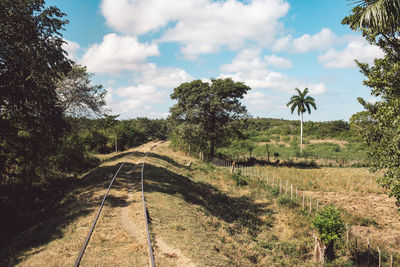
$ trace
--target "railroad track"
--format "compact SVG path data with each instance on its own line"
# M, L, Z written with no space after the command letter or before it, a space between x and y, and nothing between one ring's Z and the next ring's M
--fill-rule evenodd
M153 267L155 266L152 246L151 244L151 240L149 232L147 211L145 198L144 195L144 168L145 160L149 152L155 147L164 141L161 141L154 144L149 148L147 150L144 156L138 160L135 164L135 166L141 166L141 188L143 209L145 225L145 229L147 238L148 249L149 261L149 265ZM80 266L80 263L84 255L86 249L89 243L91 237L94 231L99 218L104 206L105 202L113 184L119 173L121 169L124 165L137 151L133 151L118 168L111 181L103 198L96 215L88 234L83 244L74 266L76 267Z

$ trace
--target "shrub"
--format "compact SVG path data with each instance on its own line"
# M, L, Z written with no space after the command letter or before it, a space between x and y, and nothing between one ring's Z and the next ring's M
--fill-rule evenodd
M328 260L332 260L334 257L333 247L336 240L339 240L344 232L345 228L340 216L340 212L332 205L328 205L319 211L316 216L312 221L313 227L317 229L321 240L326 246L326 255Z
M240 172L236 173L233 173L231 177L233 181L234 180L235 181L235 185L238 186L244 186L248 184L247 182L241 174Z

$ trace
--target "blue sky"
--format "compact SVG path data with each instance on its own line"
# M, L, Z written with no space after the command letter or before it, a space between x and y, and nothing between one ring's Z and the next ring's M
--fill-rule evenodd
M114 114L119 114L122 119L144 116L152 118L166 117L170 106L174 104L169 97L175 87L184 82L200 79L231 77L235 80L244 82L252 88L242 101L252 116L292 119L298 119L297 114L292 115L286 105L296 87L300 89L308 87L317 104L318 110L306 115L305 120L323 121L344 119L348 120L352 114L362 110L356 99L362 97L370 101L375 101L370 95L370 89L362 85L363 77L354 63L354 59L364 62L372 62L373 58L382 56L380 49L369 44L357 33L352 31L340 22L352 10L347 0L328 1L314 0L301 1L267 0L227 0L223 1L201 0L170 1L164 0L65 0L47 1L47 5L55 5L65 12L70 21L62 35L68 43L64 48L77 63L87 66L89 72L94 73L93 82L104 85L108 89L107 104Z

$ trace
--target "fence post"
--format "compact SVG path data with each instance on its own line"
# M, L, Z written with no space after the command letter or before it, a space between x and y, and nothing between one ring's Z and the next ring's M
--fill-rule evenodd
M298 190L296 185L296 201L298 197Z
M349 243L348 245L349 241L349 227L347 223L346 224L346 248L349 249Z
M291 183L291 199L292 201L293 193L293 185Z
M304 211L305 207L305 198L304 191L302 191L303 199L302 204L302 208Z
M381 252L378 246L377 248L379 256L379 267L381 267Z
M310 194L310 214L312 211L312 197Z

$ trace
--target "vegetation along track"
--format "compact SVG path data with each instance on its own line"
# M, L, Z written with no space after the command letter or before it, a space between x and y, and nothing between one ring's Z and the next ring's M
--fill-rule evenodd
M149 143L141 148L147 150L144 156L136 162L135 166L140 166L140 163L142 163L141 176L141 186L142 200L144 215L144 222L146 231L148 248L149 258L149 263L151 266L155 266L149 231L148 223L148 219L144 194L144 182L143 184L144 176L144 163L149 151L162 142L162 141L155 143ZM102 210L107 197L114 182L119 172L123 166L133 155L137 151L133 151L135 152L130 153L128 157L120 166L116 172L110 183L101 203L95 218L87 236L77 259L75 263L75 267L79 266L87 246L89 242ZM122 223L125 228L137 235L137 231L132 227L127 219L129 212L126 208L122 210L123 219L122 217ZM131 198L132 188L130 188L129 198Z

